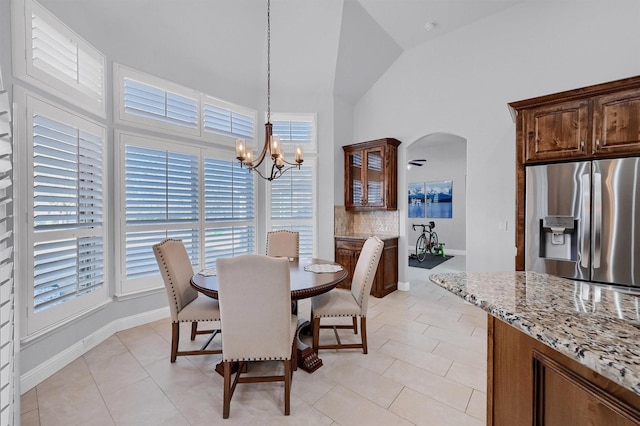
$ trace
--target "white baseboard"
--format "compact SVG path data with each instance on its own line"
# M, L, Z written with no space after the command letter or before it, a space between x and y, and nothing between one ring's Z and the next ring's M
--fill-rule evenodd
M400 291L409 291L410 289L410 283L408 282L398 282L397 285L397 289Z
M20 377L20 391L22 395L78 358L119 331L156 321L170 316L169 307L165 307L154 310L138 314L123 318L118 318L86 337L50 359L27 372Z

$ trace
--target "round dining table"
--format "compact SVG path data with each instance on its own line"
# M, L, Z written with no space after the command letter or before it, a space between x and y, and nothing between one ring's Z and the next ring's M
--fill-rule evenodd
M297 315L297 301L330 291L347 278L348 272L343 266L331 261L314 258L302 258L290 260L290 279L292 306L292 312ZM310 321L299 317L297 333L297 355L298 367L310 373L322 366L322 361L308 345L301 340L300 335L303 329L310 327ZM218 285L215 270L206 269L194 275L191 280L191 286L199 292L216 299L218 298ZM326 272L313 272L306 269L330 269L331 265L340 266L341 270ZM219 373L218 368L221 364L215 368Z

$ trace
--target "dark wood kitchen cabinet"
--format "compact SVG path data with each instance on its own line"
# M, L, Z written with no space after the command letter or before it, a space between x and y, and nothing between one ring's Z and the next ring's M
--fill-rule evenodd
M380 139L344 146L345 183L344 194L345 209L353 211L392 210L397 210L397 148L401 141L391 138Z
M383 297L397 289L398 273L398 238L384 239L383 252L380 259L370 294L376 297ZM366 239L347 237L335 237L335 261L345 267L348 272L348 277L337 287L351 289L351 279L356 266L359 255Z
M640 76L516 102L509 104L516 115L516 129L518 144L518 150L522 150L524 164L542 162L600 158L616 156L637 155L640 151Z

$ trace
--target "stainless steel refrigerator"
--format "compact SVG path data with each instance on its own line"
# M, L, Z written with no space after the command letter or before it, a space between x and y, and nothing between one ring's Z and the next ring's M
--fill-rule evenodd
M526 167L525 269L575 279L618 285L640 287L640 158L607 159L584 162L530 166Z

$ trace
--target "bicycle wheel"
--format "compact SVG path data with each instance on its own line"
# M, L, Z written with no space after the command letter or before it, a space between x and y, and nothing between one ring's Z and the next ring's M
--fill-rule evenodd
M423 262L425 258L427 253L427 242L426 238L424 234L423 234L418 237L418 239L416 243L416 256L419 262Z
M429 251L432 255L436 256L440 254L440 248L438 242L438 237L436 233L432 231L430 234L429 239Z

